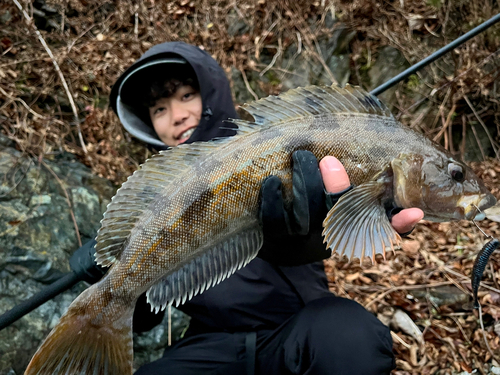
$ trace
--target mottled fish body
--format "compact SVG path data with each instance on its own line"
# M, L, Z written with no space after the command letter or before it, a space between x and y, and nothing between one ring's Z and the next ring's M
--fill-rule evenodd
M278 175L283 182L286 203L291 203L291 154L297 150L310 150L318 159L331 154L340 159L356 187L344 195L328 214L324 224L325 241L331 250L354 257L375 256L398 243L399 237L386 218L385 207L392 204L405 208L419 206L430 220L472 219L476 212L475 205L482 209L493 206L495 199L467 166L455 160L441 147L395 120L388 109L374 97L359 89L311 86L290 91L277 97L263 99L244 107L256 120L252 123L234 119L239 128L237 136L210 142L184 145L163 152L149 160L119 190L106 211L97 239L96 258L101 265L111 267L105 277L82 293L72 304L33 357L25 374L85 374L130 374L132 370L132 315L136 300L145 291L153 308L157 310L172 304L180 304L228 277L255 257L262 244L262 231L258 221L259 193L262 182L269 175Z

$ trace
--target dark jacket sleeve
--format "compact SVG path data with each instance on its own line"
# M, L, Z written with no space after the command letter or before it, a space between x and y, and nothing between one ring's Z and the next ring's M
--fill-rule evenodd
M133 331L137 333L145 332L150 330L162 322L165 314L165 310L160 311L157 313L151 310L151 305L147 301L145 292L139 298L136 305L133 317Z

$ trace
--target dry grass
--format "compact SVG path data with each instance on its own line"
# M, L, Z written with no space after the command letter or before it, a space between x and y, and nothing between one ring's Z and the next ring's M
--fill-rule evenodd
M233 66L244 72L277 69L275 63L281 59L281 52L292 44L300 43L302 53L317 64L325 66L325 59L318 47L318 40L332 32L326 26L327 16L333 14L357 33L350 44L351 83L369 87L368 71L376 60L381 46L388 45L398 48L410 63L414 63L500 11L500 5L495 0L410 0L382 1L374 0L297 2L290 0L172 1L166 2L151 0L135 3L126 1L58 0L49 2L54 11L46 11L49 17L36 18L36 24L28 25L13 0L0 3L0 15L10 14L10 20L4 17L0 45L0 131L14 141L17 148L36 157L56 158L66 153L74 154L97 174L120 184L151 154L123 131L116 117L108 107L108 96L112 85L121 72L155 43L172 40L181 40L203 47L213 55L227 71ZM406 297L411 290L430 290L432 285L447 283L467 290L473 255L484 244L480 232L466 223L448 225L427 223L419 228L399 251L385 263L367 269L334 261L329 271L334 292L360 301L372 311L382 313L395 305L404 308L415 321L425 328L425 347L419 350L411 337L401 333L395 341L399 373L449 373L478 367L480 374L492 360L479 329L474 313L462 306L434 306L424 297L411 300ZM463 135L479 140L483 128L488 128L490 150L481 142L483 157L492 156L498 148L500 124L499 60L500 30L497 25L398 86L394 96L394 112L405 123L422 131L456 154L463 154L468 146ZM499 338L495 330L500 311L497 307L499 264L494 258L484 277L493 289L482 289L487 338L495 355L500 357ZM498 186L499 161L491 159L475 166L499 197ZM34 33L38 29L52 52L76 104L76 117L52 60ZM230 35L227 30L236 18L248 24L248 30L240 35ZM275 94L281 90L280 83L262 85L263 92ZM31 18L37 13L32 4L25 1L20 3ZM500 236L497 224L487 222L486 227L492 235ZM79 140L79 128L87 151Z

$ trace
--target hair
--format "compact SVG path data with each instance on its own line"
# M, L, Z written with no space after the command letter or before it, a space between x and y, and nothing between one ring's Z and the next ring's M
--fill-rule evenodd
M123 102L135 108L136 114L146 123L151 125L149 112L149 108L155 105L158 100L162 98L167 98L173 95L181 85L189 85L199 92L199 84L195 73L192 67L188 64L175 64L175 69L169 69L169 64L160 64L162 65L153 66L138 72L131 77L126 90L120 95Z

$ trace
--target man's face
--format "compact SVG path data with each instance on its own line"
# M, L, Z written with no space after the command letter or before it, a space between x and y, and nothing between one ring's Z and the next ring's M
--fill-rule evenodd
M154 128L160 139L167 145L173 147L183 143L187 141L198 125L201 118L202 110L202 102L200 93L188 85L181 85L172 96L159 99L154 106L149 108L150 117Z

